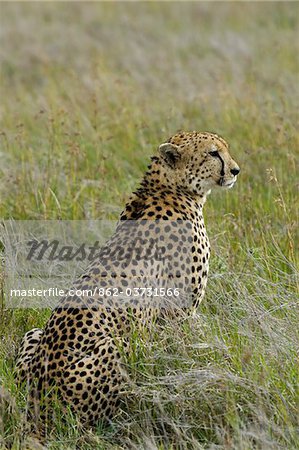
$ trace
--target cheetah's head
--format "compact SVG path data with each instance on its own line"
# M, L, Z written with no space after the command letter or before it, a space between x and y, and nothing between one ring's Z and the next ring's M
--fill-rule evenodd
M193 194L198 195L205 195L209 193L212 188L219 186L222 188L231 188L236 181L240 169L238 165L232 158L228 150L228 145L222 138L215 134L204 132L182 132L173 136L165 143L160 145L159 149L162 158L162 162L167 174L167 178L174 180L176 185Z

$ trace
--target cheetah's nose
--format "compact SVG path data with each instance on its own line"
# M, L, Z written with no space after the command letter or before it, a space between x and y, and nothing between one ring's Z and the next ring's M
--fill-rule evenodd
M231 168L231 173L235 176L239 174L240 170L239 168L233 168L232 170Z

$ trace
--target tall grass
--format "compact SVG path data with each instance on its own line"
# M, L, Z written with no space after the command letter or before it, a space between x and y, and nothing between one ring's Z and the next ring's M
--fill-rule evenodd
M298 240L298 203L296 199L298 135L295 128L298 118L298 41L298 3L154 3L6 3L2 4L1 43L0 216L5 219L60 219L117 218L127 196L135 187L157 145L179 129L216 131L230 141L232 154L242 169L236 188L227 193L217 193L209 198L205 210L207 226L212 244L211 268L207 294L196 315L182 319L180 326L170 323L161 324L149 334L134 336L134 350L128 362L131 381L128 391L130 405L109 429L83 430L70 412L65 418L58 410L48 448L57 448L238 449L298 449L298 371L296 365L296 352L298 348L298 281L296 244ZM31 448L40 445L26 437L26 392L15 385L13 374L14 360L22 335L31 328L44 325L50 311L9 310L3 301L0 314L1 333L0 352L0 448Z

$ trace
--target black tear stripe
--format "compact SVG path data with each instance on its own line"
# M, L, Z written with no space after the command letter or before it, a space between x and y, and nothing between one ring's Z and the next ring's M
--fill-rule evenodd
M222 165L220 174L222 178L223 177L224 177L225 172L224 171L224 162L222 158L218 153L217 156L220 160Z

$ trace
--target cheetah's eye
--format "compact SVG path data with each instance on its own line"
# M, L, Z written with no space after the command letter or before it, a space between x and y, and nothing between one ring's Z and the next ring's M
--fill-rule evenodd
M217 157L219 154L220 153L216 150L217 151L213 151L209 152L209 156L210 155L214 157Z

